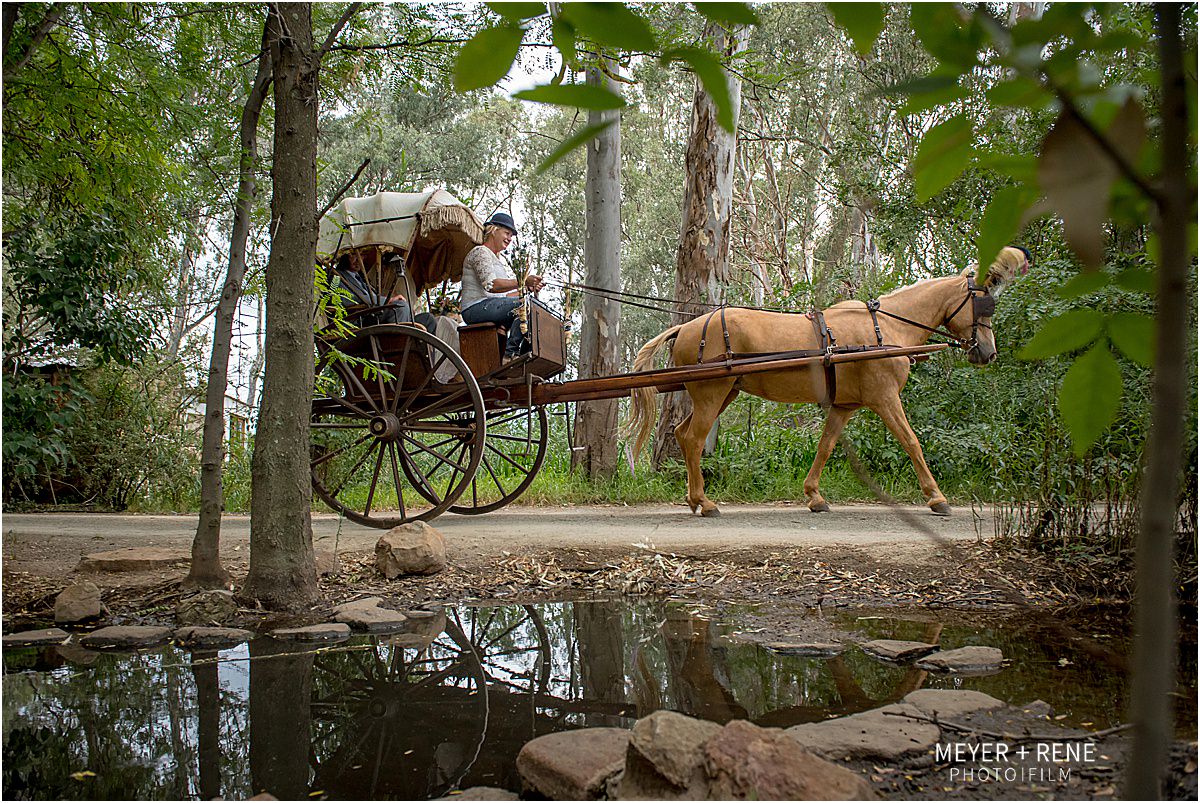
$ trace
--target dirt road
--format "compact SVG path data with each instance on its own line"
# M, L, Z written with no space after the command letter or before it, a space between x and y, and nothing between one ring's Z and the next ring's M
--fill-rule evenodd
M514 507L483 516L444 515L434 523L446 538L451 561L466 566L482 565L506 555L539 554L561 550L598 551L609 555L654 550L705 559L760 549L810 547L850 548L865 551L878 560L903 564L928 553L935 544L926 529L955 542L974 541L979 527L986 536L992 531L992 510L957 509L950 518L935 517L922 507L892 509L879 505L844 505L827 514L815 514L799 505L725 505L721 518L705 519L690 514L683 505L634 506ZM196 526L195 515L37 514L4 514L2 521L4 571L52 576L69 572L84 554L127 547L158 547L189 550ZM382 531L350 523L330 514L313 515L315 546L342 554L371 552ZM248 556L249 517L229 514L222 525L222 556L235 562Z

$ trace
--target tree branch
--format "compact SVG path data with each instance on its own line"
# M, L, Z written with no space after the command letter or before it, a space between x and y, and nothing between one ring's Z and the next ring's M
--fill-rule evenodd
M31 58L37 47L45 38L67 10L67 4L58 4L53 7L43 18L35 28L30 41L17 61L3 69L3 77L6 81L10 79L26 65ZM5 33L5 45L11 34L11 30ZM5 54L7 57L7 46Z
M367 158L362 163L350 179L334 194L330 200L318 213L316 218L318 223L324 216L342 197L353 185L371 162L371 158Z
M329 51L352 52L361 52L375 50L388 50L402 48L417 48L435 44L462 44L469 40L460 38L428 37L418 41L403 40L384 43L360 45L336 44L330 47Z
M359 2L355 2L350 4L331 30L328 35L323 45L316 55L316 61L319 63L330 50L333 46L338 36L344 27L363 5Z

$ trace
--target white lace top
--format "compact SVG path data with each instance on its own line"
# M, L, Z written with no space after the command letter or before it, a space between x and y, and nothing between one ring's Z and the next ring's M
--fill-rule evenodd
M493 281L497 279L516 280L514 272L499 256L482 244L472 249L465 259L461 287L460 309L465 309L475 303L487 298L506 297L505 292L492 292Z

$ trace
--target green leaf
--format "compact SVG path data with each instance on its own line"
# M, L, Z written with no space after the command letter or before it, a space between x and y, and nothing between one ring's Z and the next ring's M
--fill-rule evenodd
M1126 312L1113 315L1108 319L1108 333L1112 341L1127 358L1143 366L1152 367L1154 360L1156 336L1155 323L1152 317L1146 315Z
M622 3L586 2L571 2L560 5L562 16L570 22L578 33L585 35L597 42L626 50L639 51L653 51L657 49L657 42L654 34L644 19L633 12Z
M1087 309L1070 310L1061 315L1046 321L1041 328L1020 351L1018 356L1024 360L1043 359L1079 349L1091 343L1101 334L1104 323L1104 316L1095 310Z
M1112 277L1108 274L1100 271L1079 273L1065 284L1057 289L1056 293L1059 297L1069 300L1092 294L1108 286Z
M924 203L948 186L962 173L971 159L973 131L971 124L966 117L959 115L938 125L925 134L912 164L918 203Z
M713 100L717 110L718 123L728 132L734 132L734 111L725 70L718 59L707 51L697 48L687 47L669 51L663 54L663 58L669 60L683 60L690 66L700 79L705 89Z
M1017 77L991 87L986 94L990 102L996 106L1010 106L1034 108L1042 108L1051 98L1050 94L1038 83L1028 78L1022 77Z
M836 23L845 30L854 43L857 51L864 56L871 51L878 36L883 29L886 17L886 9L883 4L871 2L854 3L846 2L825 3Z
M1155 273L1135 268L1130 268L1116 275L1116 281L1119 286L1128 291L1150 295L1154 295L1157 289Z
M1082 457L1114 420L1120 407L1123 388L1120 369L1106 343L1101 342L1077 359L1064 377L1058 396L1059 413L1066 424L1076 454Z
M693 3L696 10L708 19L727 25L749 25L758 24L759 18L747 4L734 2L713 2L709 3Z
M454 65L454 87L456 91L463 92L492 86L505 77L516 57L524 32L521 28L509 24L481 30L467 42L460 51Z
M577 62L577 54L575 46L575 29L569 22L559 17L555 17L552 22L551 33L553 45L562 55L567 64L574 66Z
M918 3L911 6L911 23L914 31L927 51L941 62L967 70L973 68L977 62L977 53L982 43L982 33L972 20L965 28L955 5L951 3Z
M584 84L541 85L540 86L514 93L513 97L521 100L595 110L608 110L622 108L627 104L622 97L602 87Z
M540 175L573 150L582 146L597 136L610 126L618 121L614 118L595 125L588 126L566 140L547 157L535 170L535 175Z
M1035 184L1037 177L1037 162L1035 156L1028 154L1010 154L986 151L978 154L981 166L985 167L1028 185Z
M1003 247L1013 240L1020 229L1025 212L1035 199L1035 194L1025 187L1005 187L994 194L984 214L980 224L980 231L977 243L977 263L980 273L977 281L982 284L986 278L987 270Z
M544 3L528 2L489 2L485 4L494 12L510 22L518 22L536 17L546 13L546 7Z

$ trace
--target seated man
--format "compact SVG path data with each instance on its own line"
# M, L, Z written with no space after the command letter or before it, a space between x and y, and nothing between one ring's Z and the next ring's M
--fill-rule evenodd
M380 307L384 308L359 320L359 324L363 326L377 324L402 323L414 323L414 317L411 307L404 296L398 293L390 296L386 296L373 290L368 284L364 276L365 267L361 253L353 251L340 257L335 266L335 270L343 286L358 303L371 307ZM432 330L434 323L434 317L428 313L418 313L415 321L427 330ZM396 255L391 260L399 260L400 256Z

